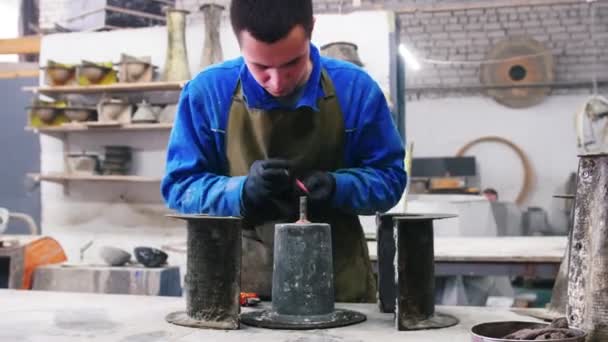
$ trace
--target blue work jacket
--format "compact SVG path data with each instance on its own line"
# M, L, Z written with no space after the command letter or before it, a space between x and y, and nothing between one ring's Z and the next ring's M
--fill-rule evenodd
M175 121L168 144L166 172L161 185L162 194L169 207L185 214L207 214L217 216L241 216L242 189L247 176L229 177L226 150L226 129L233 95L240 78L244 97L248 107L266 110L281 108L281 104L265 91L255 80L240 57L211 67L203 71L185 85L180 97ZM306 106L318 111L317 100L324 95L320 80L322 67L326 70L334 85L344 118L345 138L343 168L332 173L336 181L336 190L332 199L332 207L360 215L372 214L390 209L399 201L406 184L403 143L394 124L385 98L378 84L362 69L349 63L320 56L318 49L311 44L310 58L313 64L311 75L295 108Z

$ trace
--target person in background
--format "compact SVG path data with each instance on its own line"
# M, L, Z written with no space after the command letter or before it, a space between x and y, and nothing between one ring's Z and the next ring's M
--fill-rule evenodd
M312 10L312 0L232 0L230 7L231 23L243 56L208 68L185 85L180 98L175 122L168 144L166 173L160 188L168 206L180 212L224 216L243 217L243 249L241 273L241 289L267 298L271 295L274 224L298 220L298 197L304 194L295 185L299 179L309 190L309 219L314 222L325 222L331 224L336 302L374 302L376 298L375 284L365 238L358 215L387 211L399 201L406 183L403 143L392 120L386 100L378 84L362 69L350 63L320 56L319 51L310 41L315 22Z
M498 200L498 194L496 190L492 188L487 188L481 193L491 202L497 202Z

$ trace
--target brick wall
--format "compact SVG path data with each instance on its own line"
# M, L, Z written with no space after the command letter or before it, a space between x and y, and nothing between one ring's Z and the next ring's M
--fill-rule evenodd
M595 72L600 79L608 79L608 3L597 7L596 12L594 42L591 35L590 4L582 2L573 4L564 4L472 9L459 9L405 13L399 14L402 42L406 44L422 58L441 60L482 60L493 45L506 37L526 35L538 40L553 52L555 64L556 82L589 81ZM479 65L426 65L420 73L408 73L408 86L413 87L428 85L460 86L479 83Z
M50 30L54 28L54 24L63 20L68 16L68 5L72 2L78 0L40 0L39 3L39 25L42 30Z
M582 1L556 0L489 0L483 1L439 0L317 0L313 2L317 13L346 13L354 10L386 8L397 11L402 42L422 58L438 60L481 61L496 42L508 36L528 35L543 43L554 53L556 68L556 78L557 82L580 81L589 81L595 72L599 79L608 79L608 0L596 1L595 41L591 41L590 4ZM407 84L409 88L433 86L446 87L479 84L479 65L474 64L460 65L443 65L423 64L423 70L417 73L408 73ZM42 0L41 5L41 27L48 28L64 14L63 5L75 0ZM177 5L192 11L209 0L177 0ZM228 5L230 0L213 0L217 3Z

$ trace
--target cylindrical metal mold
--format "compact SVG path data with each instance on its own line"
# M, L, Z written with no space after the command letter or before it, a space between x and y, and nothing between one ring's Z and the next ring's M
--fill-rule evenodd
M396 268L397 296L396 325L398 330L414 330L443 328L455 325L459 322L455 317L435 312L434 236L433 227L433 220L452 217L448 215L414 215L393 218L396 230Z
M567 312L570 326L582 329L589 333L588 342L608 341L608 154L596 154L580 156L574 216L574 224L570 249L568 293L568 305Z
M331 236L331 230L329 224L315 224L311 223L306 225L300 224L281 224L276 226L275 233L275 243L274 247L275 253L274 264L272 295L272 305L275 313L285 315L323 315L332 313L334 309L334 289Z
M188 221L187 254L187 269L185 279L186 305L186 311L169 314L166 319L171 323L191 327L225 329L239 329L240 297L241 232L241 220L236 218L200 216L176 216Z
M292 329L296 330L332 328L345 326L365 321L366 316L358 312L342 309L335 309L335 301L332 244L331 226L323 223L312 223L307 220L307 198L300 197L300 221L290 224L279 224L275 226L272 295L272 306L271 310L249 312L241 315L241 321L246 324L263 328L278 329Z
M435 312L434 248L433 239L433 224L432 220L413 222L396 218L398 226L398 291L399 295L398 299L399 309L401 319L410 320L425 320L432 316Z
M376 214L376 221L377 256L378 296L378 305L380 312L387 313L395 313L396 293L397 293L396 284L395 266L396 246L394 225L393 218L400 216L405 216L405 214Z

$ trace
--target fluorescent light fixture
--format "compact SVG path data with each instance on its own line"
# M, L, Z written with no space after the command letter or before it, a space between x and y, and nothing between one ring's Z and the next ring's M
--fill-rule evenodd
M412 69L412 70L417 71L421 69L421 66L416 57L408 50L404 44L400 44L399 47L399 52L405 61L406 65Z

